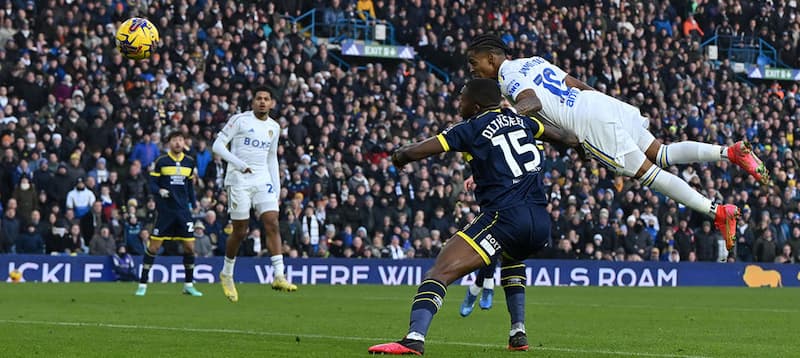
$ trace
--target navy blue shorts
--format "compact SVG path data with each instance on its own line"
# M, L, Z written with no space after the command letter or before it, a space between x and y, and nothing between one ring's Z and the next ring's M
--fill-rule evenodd
M457 233L469 243L483 259L487 266L495 258L502 254L516 260L524 260L543 248L547 246L551 223L550 218L544 205L531 205L496 211L487 211L482 213Z
M167 209L168 210L159 210L157 216L155 225L152 234L150 238L154 240L194 240L194 224L191 212L187 210L183 211L175 211Z

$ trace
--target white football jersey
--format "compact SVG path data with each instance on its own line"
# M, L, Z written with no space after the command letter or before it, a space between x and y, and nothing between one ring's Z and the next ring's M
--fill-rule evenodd
M273 119L260 120L250 111L232 115L216 139L222 141L224 145L230 144L230 153L241 161L239 165L243 164L251 169L253 173L243 173L241 168L236 168L237 164L229 162L225 178L225 186L254 186L269 185L268 191L279 193L278 161L277 156L278 142L281 131L280 125Z
M563 70L540 57L531 57L504 61L498 72L498 79L502 94L515 104L518 95L525 90L529 89L533 90L542 103L542 108L539 114L556 126L563 128L575 130L579 123L575 123L576 111L576 100L581 91L576 88L569 88L565 82L567 75Z

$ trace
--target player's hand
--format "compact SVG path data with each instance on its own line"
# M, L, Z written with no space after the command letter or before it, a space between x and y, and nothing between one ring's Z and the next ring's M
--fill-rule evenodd
M404 167L406 163L406 162L402 160L400 153L402 147L394 150L391 155L391 159L392 163L398 170L402 170L402 167Z
M243 173L249 174L253 172L251 168L249 167L247 167L242 170Z
M166 198L169 197L169 190L165 189L161 188L163 189L159 189L159 194L162 198Z
M466 191L471 192L475 190L476 186L473 176L469 176L464 182L464 186Z

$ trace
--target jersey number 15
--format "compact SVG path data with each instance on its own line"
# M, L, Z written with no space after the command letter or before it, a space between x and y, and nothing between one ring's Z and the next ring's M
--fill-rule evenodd
M526 172L533 172L538 168L541 162L541 157L538 149L534 143L520 143L521 139L527 138L527 134L523 128L515 131L493 137L491 141L493 145L501 148L505 160L515 178L522 176ZM523 163L519 163L518 155L519 156L529 152L533 153L533 160ZM523 172L522 167L525 171Z

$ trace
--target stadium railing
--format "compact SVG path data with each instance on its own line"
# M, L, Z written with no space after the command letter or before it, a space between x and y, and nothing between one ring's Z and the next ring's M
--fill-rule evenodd
M759 37L718 35L715 35L700 44L701 49L705 49L709 45L717 46L719 53L731 61L752 64L756 64L784 68L791 68L780 59L779 53L773 45Z

